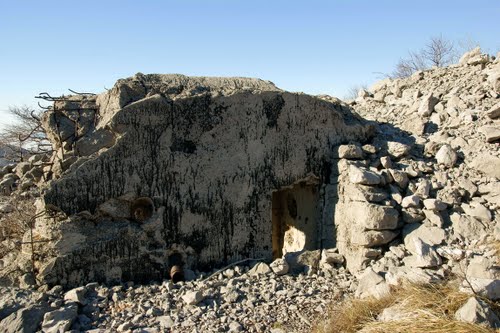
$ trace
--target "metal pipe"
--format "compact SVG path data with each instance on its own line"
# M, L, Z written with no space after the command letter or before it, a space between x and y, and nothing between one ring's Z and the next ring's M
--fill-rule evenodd
M171 268L170 273L170 277L172 281L172 282L176 283L182 281L184 281L184 272L181 266L175 265Z

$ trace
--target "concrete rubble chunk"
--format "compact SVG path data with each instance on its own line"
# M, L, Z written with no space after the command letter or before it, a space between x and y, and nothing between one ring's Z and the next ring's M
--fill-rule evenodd
M293 229L314 245L321 236L313 233L318 217L331 225L332 206L320 207L316 203L329 201L323 188L334 183L334 170L339 162L331 148L351 143L341 148L344 157L361 158L364 154L358 142L368 142L375 134L375 125L359 117L343 102L334 98L292 93L279 89L271 82L257 79L236 77L191 77L180 75L138 73L132 77L118 80L112 89L97 95L75 95L54 102L55 109L47 110L41 122L55 148L50 160L54 168L44 170L52 178L42 193L39 210L49 207L68 218L50 227L48 222L38 224L41 233L50 233L58 244L56 253L44 248L46 261L40 279L70 289L94 281L118 284L123 277L129 276L136 280L162 279L172 254L180 253L181 261L193 259L197 266L215 265L223 266L256 252L268 261L273 257L273 240L266 231L269 224L267 211L282 211L281 215L274 218L275 225L294 219L298 224ZM134 253L140 260L129 260L129 244L141 243ZM291 247L304 248L294 233L291 237ZM274 199L260 194L276 191ZM113 248L113 259L109 259L109 248ZM70 158L71 164L62 166ZM9 186L15 189L15 181Z
M277 258L279 259L275 259L270 265L270 267L272 270L276 275L283 275L287 274L289 270L289 266L286 260L285 260L281 258Z
M485 137L487 142L490 143L500 140L500 126L484 126L479 128L479 132L481 132Z

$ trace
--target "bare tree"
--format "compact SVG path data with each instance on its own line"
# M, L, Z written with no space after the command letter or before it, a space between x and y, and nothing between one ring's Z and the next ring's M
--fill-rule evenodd
M458 56L457 50L453 42L444 38L441 36L431 37L429 42L423 48L418 51L410 51L408 57L400 59L396 66L395 70L389 76L393 78L400 78L407 77L417 71L429 69L434 66L441 67L449 65L457 60Z
M22 161L26 154L34 154L43 153L51 151L51 146L47 139L46 134L41 124L41 117L44 111L43 110L37 111L25 106L21 107L13 107L9 108L9 113L13 116L14 120L13 124L8 124L0 133L0 145L12 148L16 156L8 156Z
M425 59L431 66L442 67L451 64L456 56L455 48L454 44L449 40L444 39L441 35L437 37L432 37L426 46L422 51L422 53Z

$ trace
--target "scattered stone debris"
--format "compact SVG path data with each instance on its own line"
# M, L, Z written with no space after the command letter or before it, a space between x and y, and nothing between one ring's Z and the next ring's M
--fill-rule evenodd
M34 156L27 161L0 168L0 286L0 315L0 324L8 330L55 332L67 330L154 332L303 332L326 311L329 302L347 297L382 297L403 280L419 283L438 282L453 276L463 278L461 289L472 296L455 315L458 320L499 327L498 318L484 300L500 301L500 274L498 258L500 239L500 166L499 133L500 61L474 50L465 54L457 65L418 72L408 78L380 81L367 91L361 91L356 100L346 103L329 96L310 96L285 92L266 81L236 78L192 78L176 75L139 75L118 81L114 88L101 95L77 95L58 100L44 117L44 125L54 146L54 154ZM15 230L5 221L11 221L22 202L37 206L28 222ZM167 280L167 272L175 266L181 269L184 280L177 283ZM246 257L262 258L248 266L234 264ZM233 263L219 272L214 268ZM36 290L19 290L16 285Z

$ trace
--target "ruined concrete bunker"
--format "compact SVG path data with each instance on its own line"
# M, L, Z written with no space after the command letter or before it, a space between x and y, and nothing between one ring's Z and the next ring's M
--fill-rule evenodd
M336 100L283 91L270 82L254 79L189 77L178 75L138 75L120 81L110 90L98 96L82 95L55 102L53 109L46 114L44 123L55 149L53 160L59 167L51 172L52 180L43 196L42 206L55 208L68 217L55 222L47 218L38 220L37 231L41 237L58 239L46 254L43 275L47 282L76 285L83 281L146 280L165 278L170 265L167 259L174 253L182 253L183 264L194 269L207 269L246 258L278 258L286 252L335 247L334 215L336 167L335 146L352 141L364 142L374 131L371 126L351 113L348 107ZM138 198L150 198L154 210L143 219L131 216L131 204Z

